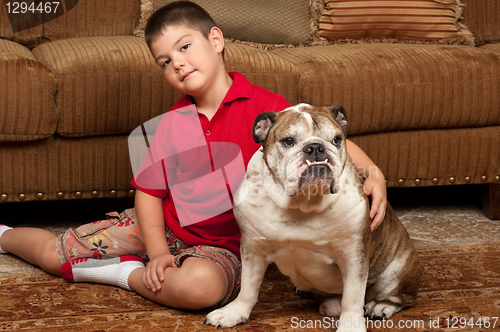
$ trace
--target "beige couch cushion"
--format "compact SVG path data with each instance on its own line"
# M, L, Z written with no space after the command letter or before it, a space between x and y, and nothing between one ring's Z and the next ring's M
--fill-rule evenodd
M17 42L28 47L34 47L40 43L43 31L42 26L35 23L41 22L42 18L40 13L36 12L28 19L25 15L13 14L14 9L13 5L10 9L12 14L7 13L8 8L4 5L5 1L0 6L0 38ZM30 29L22 29L27 27L32 26Z
M165 112L179 95L175 96L173 90L168 87L159 68L154 62L143 39L131 36L117 37L91 37L67 39L40 45L32 51L35 57L53 72L58 82L58 91L56 97L56 103L60 113L60 123L56 132L63 136L86 136L128 133L145 121Z
M476 44L478 45L491 42L500 42L500 1L496 0L463 0L467 6L464 15L465 21L467 25L473 33L476 39Z
M65 14L45 23L43 27L43 37L48 40L52 41L69 38L99 36L111 36L132 35L134 29L140 21L140 0L113 1L93 0L65 0Z
M300 75L299 68L288 61L273 54L250 46L238 43L225 43L225 62L227 71L236 71L242 73L248 80L254 84L265 88L272 92L282 94L286 100L292 104L298 103L298 86Z
M383 44L365 44L361 45L335 45L310 48L276 49L271 52L295 64L302 71L299 87L299 101L319 105L340 103L346 107L350 121L348 128L349 134L361 134L401 130L443 128L478 127L500 124L500 55L473 47L436 45Z
M171 88L166 81L160 68L154 61L144 39L132 36L120 37L93 37L62 40L40 45L32 51L35 57L53 72L58 82L58 91L56 95L56 103L60 113L60 123L57 129L59 135L72 137L129 133L144 122L167 111L182 95ZM283 94L293 102L297 100L298 71L296 67L273 54L247 46L229 43L226 47L226 63L228 70L235 70L244 74L254 83L262 86L274 92L284 91Z
M480 49L489 51L493 52L498 53L500 54L500 43L496 43L492 44L485 44L481 46L479 46Z
M269 44L295 44L308 43L312 41L311 31L310 0L251 0L236 2L224 0L192 0L203 7L212 17L223 32L225 37L238 40ZM152 13L166 4L174 2L176 0L142 0L142 21L135 31L135 35L143 37L147 21Z
M51 136L56 130L58 116L54 101L54 96L56 89L56 82L51 72L42 64L37 62L32 53L22 45L9 41L0 39L0 142L36 140Z
M77 37L131 35L134 29L138 24L140 17L140 0L114 1L92 0L66 0L64 1L43 2L41 7L35 6L33 11L28 10L23 12L21 8L16 7L18 12L23 13L8 15L6 6L0 4L0 38L15 41L29 47L34 47L44 42ZM14 0L9 8L14 11ZM35 1L27 1L30 3ZM26 30L15 31L21 29Z

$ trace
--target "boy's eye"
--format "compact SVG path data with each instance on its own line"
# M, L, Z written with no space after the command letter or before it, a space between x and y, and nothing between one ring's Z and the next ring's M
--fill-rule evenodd
M181 50L183 50L183 51L188 49L190 46L190 44L184 44L183 46L182 44Z
M170 62L172 60L168 59L164 61L163 61L161 65L161 67L163 67L167 66Z

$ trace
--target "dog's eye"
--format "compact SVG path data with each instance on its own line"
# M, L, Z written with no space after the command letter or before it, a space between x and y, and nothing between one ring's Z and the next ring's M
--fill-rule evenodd
M333 140L333 142L332 142L335 146L339 146L342 142L342 137L340 136L336 136Z
M282 139L281 141L284 147L292 147L295 143L294 139L289 137Z

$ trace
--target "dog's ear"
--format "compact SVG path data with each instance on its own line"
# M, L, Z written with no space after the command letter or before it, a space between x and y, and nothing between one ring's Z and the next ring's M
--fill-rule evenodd
M277 113L279 112L273 111L268 111L262 113L257 116L254 122L253 127L253 138L255 142L261 144L266 140L270 130L277 120Z
M336 105L327 105L323 107L329 110L331 115L336 122L337 122L344 132L345 133L346 133L347 125L347 118L346 111L343 105L338 104Z

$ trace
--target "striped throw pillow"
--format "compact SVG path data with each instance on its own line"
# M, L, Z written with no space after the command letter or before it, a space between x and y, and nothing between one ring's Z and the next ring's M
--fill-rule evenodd
M332 39L391 38L405 40L432 41L448 38L456 38L463 28L458 25L457 21L461 14L461 9L457 4L457 0L397 0L393 1L379 0L327 0L324 11L319 21L319 36Z

